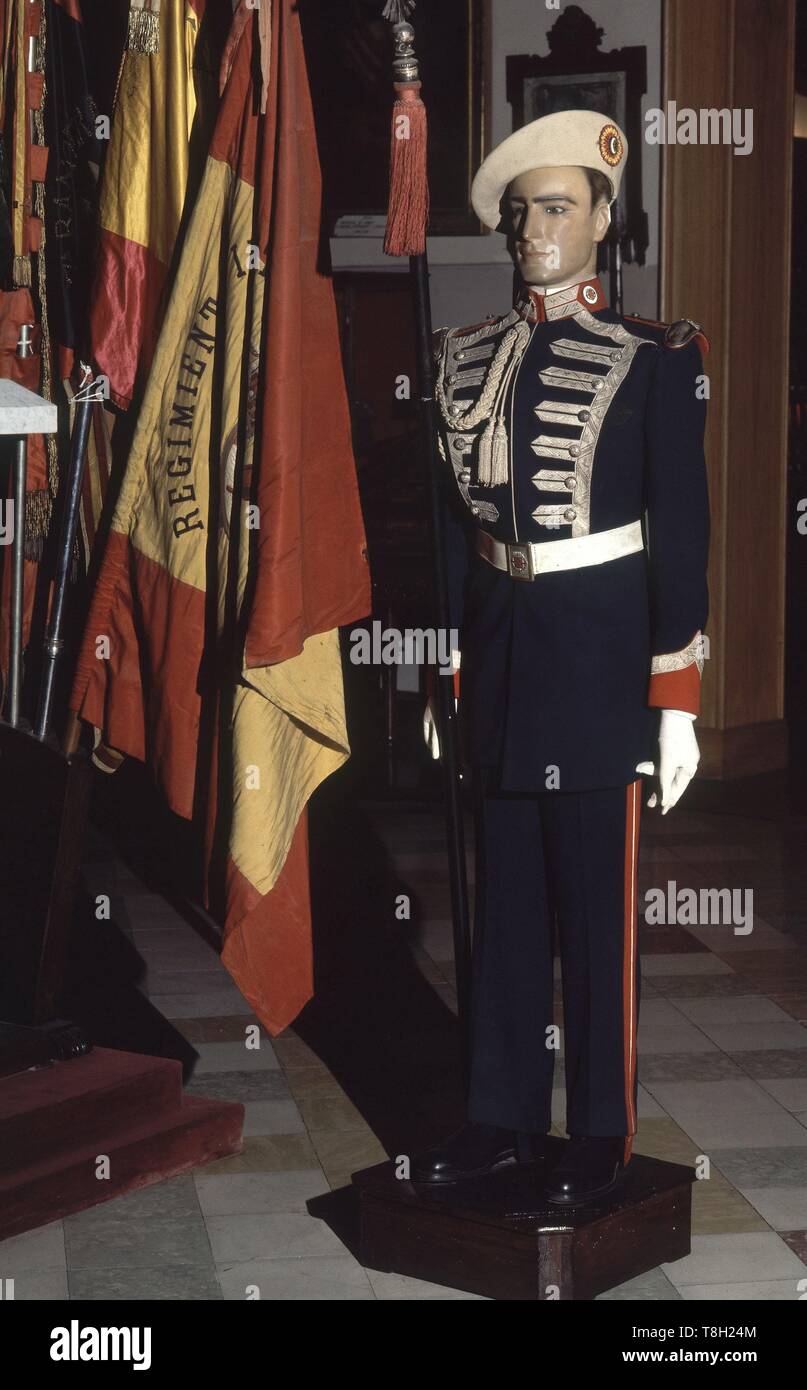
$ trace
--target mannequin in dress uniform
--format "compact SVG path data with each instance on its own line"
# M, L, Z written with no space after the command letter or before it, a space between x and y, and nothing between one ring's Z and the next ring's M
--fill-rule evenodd
M447 545L453 626L460 628L460 715L475 786L477 865L471 1008L471 1067L467 1125L442 1144L414 1159L412 1178L423 1183L453 1182L526 1157L542 1162L546 1196L556 1203L579 1204L615 1188L629 1162L636 1121L639 976L636 875L643 774L657 770L659 789L647 803L668 813L694 774L699 757L693 724L699 708L709 523L704 453L703 334L689 319L668 325L633 319L609 310L596 272L597 246L606 234L627 156L626 137L607 116L584 111L555 113L516 131L487 157L474 180L471 201L483 222L504 233L521 281L512 310L467 328L439 329L435 335L440 452L445 464ZM553 1026L553 932L557 931L562 966L567 1148L553 1171L543 1157L559 1032ZM423 729L435 756L440 746L431 705Z

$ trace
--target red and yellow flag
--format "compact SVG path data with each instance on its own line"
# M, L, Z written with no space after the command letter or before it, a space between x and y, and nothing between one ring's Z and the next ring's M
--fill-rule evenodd
M207 17L207 30L215 36L231 13L230 0L163 0L162 6L144 8L142 2L130 11L135 22L148 21L157 37L154 46L127 48L123 58L100 196L98 264L92 298L90 326L92 355L99 370L109 378L111 399L120 407L128 408L147 373L156 344L169 274L186 203L195 145L202 143L202 155L207 146L216 104L215 78L203 71L208 54L196 55L201 25ZM207 45L215 56L215 41Z
M226 835L223 881L224 962L263 1022L275 1034L290 1022L313 993L305 806L313 790L348 757L338 629L370 611L369 580L331 280L320 266L321 179L296 0L272 0L270 61L265 115L261 114L257 19L252 10L237 42L217 124L149 378L80 657L71 706L115 748L148 761L173 810L190 818L205 799L210 808L210 859ZM214 758L206 730L216 729Z

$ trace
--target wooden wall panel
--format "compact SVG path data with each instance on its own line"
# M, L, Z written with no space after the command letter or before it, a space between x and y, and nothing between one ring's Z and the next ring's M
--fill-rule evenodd
M735 155L730 145L667 145L663 151L661 281L662 318L693 317L703 324L712 346L705 368L711 382L707 446L713 526L710 574L710 657L705 674L703 717L704 771L725 776L782 765L784 584L791 173L792 163L794 0L665 0L663 99L684 108L752 108L754 145L750 155Z

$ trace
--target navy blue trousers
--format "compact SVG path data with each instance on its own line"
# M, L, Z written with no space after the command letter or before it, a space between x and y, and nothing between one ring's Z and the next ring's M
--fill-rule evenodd
M637 1071L636 1045L640 984L637 926L637 877L641 780L624 787L532 796L489 794L481 784L477 789L477 868L472 981L472 1036L469 1119L527 1133L547 1133L551 1122L551 1097L557 1038L553 1025L553 948L557 928L563 984L563 1049L566 1077L566 1127L569 1134L626 1137L626 1160L636 1128Z

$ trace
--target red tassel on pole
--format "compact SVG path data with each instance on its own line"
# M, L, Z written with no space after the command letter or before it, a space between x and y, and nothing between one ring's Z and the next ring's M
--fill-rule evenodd
M414 6L411 0L387 0L384 15L391 20L397 19L392 28L395 53L393 62L395 101L392 109L389 200L384 245L384 253L396 256L425 254L429 209L429 192L427 170L427 127L426 108L420 96L421 86L414 49L414 29L405 17Z
M426 231L429 209L429 193L427 173L427 126L426 107L419 95L421 83L417 81L410 84L394 83L397 96L392 109L389 201L384 246L385 253L396 256L424 253L426 246Z

